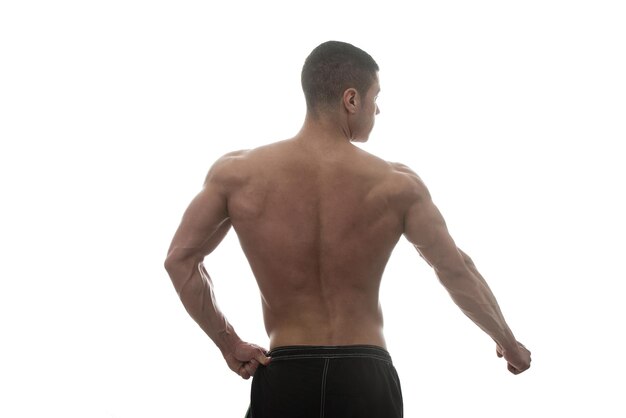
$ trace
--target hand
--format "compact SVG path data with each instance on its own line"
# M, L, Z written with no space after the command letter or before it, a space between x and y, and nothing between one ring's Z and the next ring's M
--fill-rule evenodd
M253 376L260 363L261 365L267 366L271 359L265 355L267 351L256 345L241 341L235 345L234 351L223 355L230 369L232 370L246 380Z
M505 357L504 358L508 363L507 367L510 372L516 375L522 373L530 367L531 359L531 352L521 343L517 342L517 349L513 348L515 349L505 351L497 344L496 351L499 358Z

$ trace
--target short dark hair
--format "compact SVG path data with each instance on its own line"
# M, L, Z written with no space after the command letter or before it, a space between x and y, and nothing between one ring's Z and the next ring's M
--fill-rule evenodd
M328 41L315 48L306 59L302 69L301 82L308 110L315 110L332 105L339 101L344 91L349 88L354 88L361 94L365 94L371 85L379 68L374 59L366 52L348 43L336 41Z

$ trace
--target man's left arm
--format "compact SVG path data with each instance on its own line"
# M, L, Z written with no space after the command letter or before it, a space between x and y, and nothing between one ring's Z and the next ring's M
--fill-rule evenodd
M219 308L214 294L212 281L203 264L204 257L212 252L224 238L231 226L228 214L225 187L219 179L219 173L223 160L219 160L210 170L202 190L193 200L185 212L180 225L174 236L165 261L165 267L186 310L221 351L229 367L246 380L253 375L259 364L266 364L270 361L262 348L242 341Z

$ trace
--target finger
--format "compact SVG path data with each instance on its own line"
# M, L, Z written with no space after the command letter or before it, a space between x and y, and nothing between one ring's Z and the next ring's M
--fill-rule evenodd
M251 376L253 376L258 366L258 364L255 360L254 364L251 360L251 362L245 364L244 366L247 373Z
M234 372L237 374L240 374L240 371L243 364L240 362L227 362L228 367Z
M238 373L244 380L248 380L250 377L251 376L246 369L245 366L243 366L239 369L239 373Z
M266 351L260 348L259 348L254 358L257 362L265 366L267 366L270 362L271 358L266 355Z
M508 363L508 367L507 365L509 371L514 374L517 375L521 373L521 371L514 366L512 364Z

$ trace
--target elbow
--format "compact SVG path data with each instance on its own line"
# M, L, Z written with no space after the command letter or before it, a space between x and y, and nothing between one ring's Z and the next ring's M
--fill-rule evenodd
M179 265L179 261L170 256L168 256L164 261L164 268L171 277L176 270L177 268L177 265Z
M457 248L464 262L467 266L474 266L474 263L470 256L464 252L459 248Z
M164 267L174 285L178 289L179 285L176 284L181 281L183 277L188 277L189 263L179 258L168 255L164 262Z
M181 257L171 254L164 260L164 267L167 272L178 295L181 297L184 290L188 288L195 292L200 280L198 280L197 269L198 261L192 257Z
M468 286L472 286L474 279L472 272L467 263L463 263L455 266L447 266L444 268L436 269L436 274L440 282L450 291L456 289L462 289Z
M182 269L186 269L188 265L194 264L196 265L203 260L198 257L195 253L178 248L173 248L175 249L170 250L166 257L164 261L164 269L168 272L170 276L176 275L178 271Z
M449 290L459 286L463 284L467 280L467 275L459 271L448 271L436 270L436 274L441 284Z
M175 263L174 263L173 259L169 256L165 258L163 265L165 270L169 273L170 273L173 268Z

